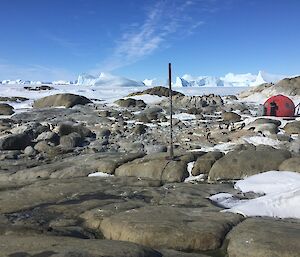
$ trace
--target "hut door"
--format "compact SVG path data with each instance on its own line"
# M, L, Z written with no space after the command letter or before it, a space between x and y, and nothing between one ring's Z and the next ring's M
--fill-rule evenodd
M278 105L274 102L276 101L274 101L270 103L270 116L276 116L276 113L278 109Z

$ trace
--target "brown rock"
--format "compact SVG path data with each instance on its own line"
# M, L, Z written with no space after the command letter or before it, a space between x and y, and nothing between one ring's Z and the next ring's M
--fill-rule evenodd
M239 179L256 174L267 171L274 170L278 170L280 164L285 160L291 157L290 152L285 150L280 150L269 148L265 149L261 148L261 150L251 150L233 151L227 154L223 157L214 163L209 173L209 181Z
M228 249L228 256L231 257L276 257L299 257L300 247L299 243L300 241L300 224L297 220L291 221L256 218L250 218L235 227L228 235L229 242Z
M296 121L288 123L284 126L283 130L284 129L286 133L291 134L299 134L300 132L300 121Z
M155 248L169 248L177 250L193 251L202 250L212 250L220 247L224 238L228 231L242 219L241 215L228 214L217 212L205 212L200 209L194 208L180 208L161 206L156 207L148 207L136 209L120 213L104 219L100 226L101 231L107 239L126 241L137 243Z
M195 163L193 168L192 171L192 175L196 176L200 174L208 174L213 164L219 159L225 155L221 152L210 152L200 157L199 157Z
M223 121L228 122L237 122L241 120L241 116L239 114L232 112L224 112L222 115Z
M284 171L289 171L300 172L300 157L296 157L288 159L284 161L283 161L279 167L279 170Z
M55 237L39 235L39 236L12 236L0 236L1 251L0 256L54 256L69 257L73 256L90 257L108 257L106 256L115 257L161 257L160 253L147 247L141 246L136 244L125 242L106 240L88 239L90 240L83 239L79 239L68 237Z
M14 109L11 105L3 103L0 103L0 115L12 115L14 113L13 109Z
M84 105L92 102L87 98L83 96L72 94L55 94L57 95L53 95L42 98L35 101L33 105L34 108L41 108L54 107L58 107L63 106L67 108L70 108L76 105Z

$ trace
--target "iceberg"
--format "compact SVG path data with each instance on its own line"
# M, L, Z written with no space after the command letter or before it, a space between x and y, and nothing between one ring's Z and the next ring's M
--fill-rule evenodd
M177 87L216 87L214 86L220 87L224 86L225 87L246 87L257 86L266 83L276 83L285 78L290 76L281 75L269 74L260 70L256 76L250 73L243 74L239 74L229 73L222 77L205 76L193 77L187 73L181 77L177 77L174 86Z
M118 76L113 75L108 73L101 73L98 77L88 74L80 74L77 80L77 85L84 86L94 86L113 87L136 87L145 86L145 84L141 81L137 81Z
M70 81L60 80L56 80L58 81L53 81L52 84L55 85L69 85L74 84Z

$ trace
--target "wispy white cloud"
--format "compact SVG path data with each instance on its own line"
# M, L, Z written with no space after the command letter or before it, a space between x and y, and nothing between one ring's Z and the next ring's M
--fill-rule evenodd
M60 79L69 80L73 80L77 77L73 73L65 69L55 67L51 67L40 65L28 65L24 66L12 64L5 62L0 62L0 80L8 79L13 80L19 79L28 80L45 81L62 80Z
M176 33L182 36L183 32L187 36L192 34L199 27L204 24L200 17L190 17L189 13L195 4L199 4L199 0L159 0L150 8L145 13L144 21L140 24L135 23L128 25L118 41L110 57L105 60L98 68L91 71L95 73L101 70L112 70L132 64L155 52L155 51L168 45L168 39Z

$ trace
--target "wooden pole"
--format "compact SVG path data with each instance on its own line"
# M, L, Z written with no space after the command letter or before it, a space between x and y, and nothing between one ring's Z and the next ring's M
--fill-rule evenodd
M172 86L171 81L172 83L171 70L171 63L169 63L169 90L170 108L170 150L169 155L170 153L170 159L174 159L173 141L173 122L172 118L173 114L172 97Z

